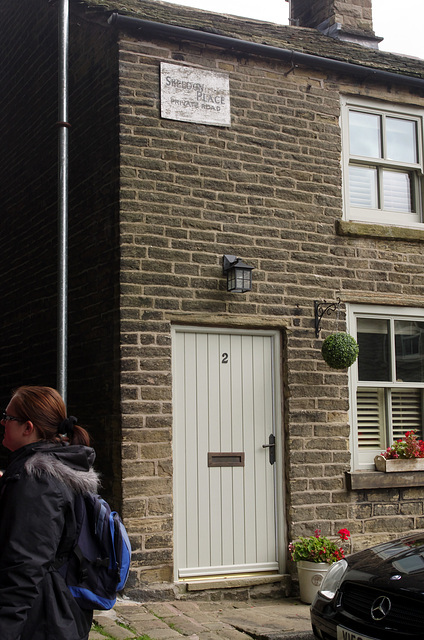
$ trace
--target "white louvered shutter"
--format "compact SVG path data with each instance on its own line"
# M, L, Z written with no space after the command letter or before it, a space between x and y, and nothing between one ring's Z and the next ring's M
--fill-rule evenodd
M363 388L357 390L357 415L358 437L358 445L360 449L378 449L384 447L384 441L383 436L385 429L384 396L384 391L380 389Z
M422 430L422 412L421 405L422 391L419 389L403 389L401 390L392 390L392 413L393 439L398 439L403 438L406 432L414 429L421 438Z

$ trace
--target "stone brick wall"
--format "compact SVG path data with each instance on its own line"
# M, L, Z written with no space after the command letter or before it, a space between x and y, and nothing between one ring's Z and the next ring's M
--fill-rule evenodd
M336 224L342 217L340 111L340 93L351 93L422 106L422 98L405 90L357 83L268 60L217 51L195 45L133 39L126 35L120 42L122 320L123 466L124 515L136 542L134 569L140 582L172 580L172 441L170 328L172 323L280 327L283 339L285 453L289 538L312 533L317 528L332 536L343 526L352 530L354 550L396 534L423 527L423 502L418 489L348 490L345 474L350 468L347 373L331 371L319 355L323 338L336 328L336 317L323 319L322 337L315 339L313 314L315 299L401 304L419 305L424 282L416 266L423 263L421 243L336 232ZM230 73L232 125L227 128L165 120L159 117L159 62L172 61ZM222 254L233 253L255 267L252 292L245 295L228 294L221 272ZM344 312L337 323L340 330L345 328Z
M290 4L291 20L298 21L298 26L315 28L319 25L327 20L330 26L336 23L342 24L343 29L373 33L372 12L372 0L315 0L313 3L308 0L290 0Z
M321 338L314 338L314 300L342 298L343 302L422 306L422 232L384 232L342 223L340 111L340 92L421 106L424 100L419 91L353 81L273 60L176 41L149 40L148 35L120 34L119 49L101 11L87 15L77 2L71 28L70 315L69 406L93 432L106 493L123 512L135 551L129 593L142 594L142 584L173 581L172 421L171 324L278 328L282 338L284 452L288 539L319 529L333 536L341 526L351 529L355 549L412 529L424 528L421 487L350 488L345 475L350 468L347 373L330 371L319 354L323 338L336 328L336 317L324 318ZM56 95L57 17L55 7L40 0L9 1L0 4L0 34L6 53L2 68L4 152L1 159L2 250L1 277L3 311L0 317L1 394L5 403L10 387L26 382L56 383L56 198L57 186ZM232 127L217 127L160 119L159 65L162 60L229 72L232 110ZM227 293L220 262L224 253L236 254L255 267L252 292L244 295ZM320 42L320 55L342 50L343 44L295 29L297 45L313 52ZM222 18L219 29L259 40L262 28ZM419 73L416 63L384 54L380 66ZM363 62L378 65L378 53L366 51ZM192 26L208 20L198 12L187 18ZM267 26L267 38L276 43L276 30ZM184 11L178 7L170 17L175 23ZM282 28L288 45L293 31ZM150 16L164 8L155 2ZM346 328L343 311L337 328ZM358 61L358 46L349 49Z

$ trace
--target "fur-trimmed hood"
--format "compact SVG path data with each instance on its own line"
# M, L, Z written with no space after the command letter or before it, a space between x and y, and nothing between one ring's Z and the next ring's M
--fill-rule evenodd
M75 447L67 447L63 452L65 455L52 451L37 452L26 461L24 467L28 475L39 476L46 474L64 483L75 493L98 493L100 482L99 474L91 467L87 469L82 469L78 466L69 464L70 458L68 450Z
M33 477L49 476L62 482L74 493L98 493L100 484L100 476L93 468L95 453L92 448L81 445L68 445L51 443L41 441L22 447L11 454L5 474L0 479L0 484L3 485L14 479L18 479L23 472Z

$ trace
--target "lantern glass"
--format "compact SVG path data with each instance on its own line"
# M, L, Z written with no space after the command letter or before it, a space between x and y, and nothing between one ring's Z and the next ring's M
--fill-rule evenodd
M246 292L251 290L252 286L252 273L253 267L246 264L239 258L233 255L223 255L223 271L227 276L227 290L233 292Z
M252 284L252 270L249 266L249 268L234 266L228 270L227 275L227 290L235 292L246 292L251 290Z

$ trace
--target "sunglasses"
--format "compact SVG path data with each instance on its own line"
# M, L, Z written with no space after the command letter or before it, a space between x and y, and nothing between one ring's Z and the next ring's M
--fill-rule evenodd
M1 415L1 421L7 422L8 421L12 421L23 422L25 421L21 419L7 414L8 413L4 412Z

